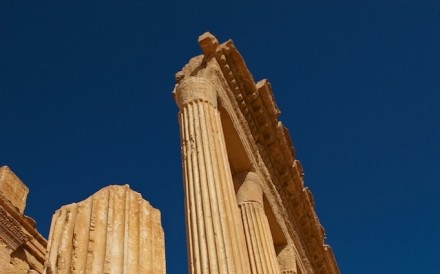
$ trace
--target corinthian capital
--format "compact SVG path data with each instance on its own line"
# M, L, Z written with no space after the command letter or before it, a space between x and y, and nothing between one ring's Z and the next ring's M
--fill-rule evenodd
M180 110L189 103L196 101L204 101L209 103L215 107L217 107L217 95L216 91L212 82L205 78L192 76L181 80L176 88L176 101L178 106Z

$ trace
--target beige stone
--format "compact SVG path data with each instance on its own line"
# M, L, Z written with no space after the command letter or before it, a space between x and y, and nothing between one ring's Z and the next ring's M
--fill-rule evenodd
M23 183L7 166L2 166L4 167L0 167L0 194L7 198L11 204L17 208L21 214L23 213L26 205L26 201L29 191L27 187Z
M314 202L310 191L304 187L303 172L300 162L295 157L295 152L288 131L278 119L280 112L275 102L270 83L266 80L255 82L244 61L231 40L221 44L211 33L204 33L199 38L199 44L204 54L192 58L176 75L176 84L173 93L179 109L187 227L188 257L191 273L319 273L338 274L339 270L330 247L324 243L325 235L314 210ZM231 181L231 177L237 178L246 173L242 180ZM238 193L231 193L233 188Z
M159 211L155 209L138 193L133 191L126 185L124 186L109 186L102 189L84 201L64 206L57 211L53 216L49 238L45 274L55 274L68 273L77 274L112 273L118 274L151 273L166 273L165 262L164 234L161 224Z
M38 232L35 227L35 222L30 218L23 214L25 208L28 189L14 173L8 167L4 166L0 168L0 273L12 273L16 274L27 273L42 273L44 262L44 258L47 242Z
M200 77L190 77L181 82L180 82L176 89L176 97L177 103L180 109L183 109L187 104L196 102L197 101L202 101L206 102L210 104L214 107L217 107L217 94L214 85L208 80L204 78Z
M237 194L238 203L241 213L243 223L243 227L245 234L246 242L252 274L280 273L280 268L278 264L277 258L269 225L268 220L264 212L263 192L261 186L261 179L258 174L251 172L244 172L235 176L236 183L239 187Z
M289 132L278 119L280 112L276 104L270 83L266 80L255 82L240 54L231 40L221 44L211 33L205 33L198 38L203 54L192 58L176 75L176 82L173 94L179 109L179 121L181 137L189 274L282 274L338 274L339 270L331 248L324 243L325 235L314 210L314 201L310 190L304 186L302 165L296 158ZM63 206L53 216L48 243L35 229L35 222L24 214L28 189L8 167L0 167L0 273L90 274L99 273L166 273L164 235L161 225L160 212L127 186L108 186L81 202Z
M298 271L295 258L294 249L291 245L285 245L280 247L279 247L277 251L277 257L281 272L282 273L297 273Z
M182 140L182 154L184 171L185 208L188 243L189 270L190 274L227 273L249 273L249 264L244 246L245 242L234 189L226 155L226 151L217 104L216 85L201 77L191 76L180 81L176 89L176 99L180 109L179 118Z

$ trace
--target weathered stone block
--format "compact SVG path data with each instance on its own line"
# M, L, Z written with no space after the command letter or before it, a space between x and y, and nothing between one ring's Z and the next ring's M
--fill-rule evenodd
M26 205L26 201L29 190L23 183L7 166L2 166L4 167L0 167L0 194L4 196L8 201L20 211L20 213L23 213Z

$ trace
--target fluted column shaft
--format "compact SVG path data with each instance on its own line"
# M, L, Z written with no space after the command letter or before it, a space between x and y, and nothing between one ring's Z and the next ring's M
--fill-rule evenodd
M50 231L44 274L89 274L108 273L121 274L152 273L165 274L165 258L164 235L160 221L160 212L143 199L139 193L133 191L127 186L110 186L101 190L82 202L63 206L54 214Z
M209 80L198 77L189 77L182 80L176 89L176 99L180 110L179 115L179 120L181 132L182 156L183 165L188 248L189 272L193 274L228 273L249 273L249 264L246 252L244 236L228 161L225 142L219 112L217 108L217 95L213 85Z
M243 182L237 194L239 206L244 227L246 242L252 274L278 274L280 271L268 220L265 214L263 204L263 193L258 181L261 178L255 173L250 172L243 175Z

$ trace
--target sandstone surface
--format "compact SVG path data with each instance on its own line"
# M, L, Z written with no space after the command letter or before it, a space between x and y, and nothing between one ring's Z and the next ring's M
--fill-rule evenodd
M127 274L141 273L150 274L166 274L165 261L164 233L161 225L160 212L154 208L138 193L130 189L128 185L122 186L107 186L84 201L64 206L58 210L53 216L49 238L45 274L59 274L63 273L82 274L102 273Z

